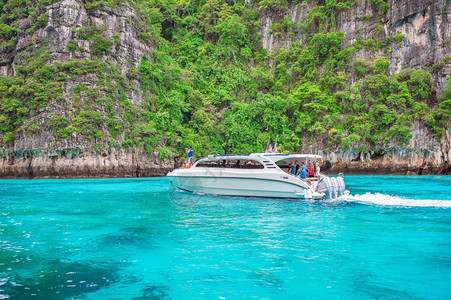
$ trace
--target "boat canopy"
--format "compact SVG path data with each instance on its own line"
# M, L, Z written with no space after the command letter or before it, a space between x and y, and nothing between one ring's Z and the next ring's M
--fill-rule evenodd
M275 163L281 161L285 162L289 164L289 163L297 161L301 162L302 161L306 162L310 160L311 161L318 159L322 159L321 155L309 154L294 154L272 153L253 153L251 154L236 154L214 155L209 155L207 160L214 161L219 161L224 159L247 160L251 160L255 159L259 160L263 160L267 159Z
M214 161L231 160L247 160L251 159L251 155L247 154L228 154L220 155L222 154L217 154L215 155L209 155L206 159L210 161Z
M263 153L262 156L269 159L275 163L276 162L283 161L289 164L289 163L297 161L301 162L302 161L306 162L310 160L312 162L317 159L322 159L322 156L313 154L292 154L272 153Z

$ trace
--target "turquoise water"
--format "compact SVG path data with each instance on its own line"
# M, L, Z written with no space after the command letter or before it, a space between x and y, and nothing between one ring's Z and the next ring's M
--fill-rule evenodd
M0 180L0 299L300 299L389 299L451 299L451 176L347 176L345 180L352 195L345 199L323 202L305 202L293 200L219 197L173 192L166 178L132 179L25 180Z

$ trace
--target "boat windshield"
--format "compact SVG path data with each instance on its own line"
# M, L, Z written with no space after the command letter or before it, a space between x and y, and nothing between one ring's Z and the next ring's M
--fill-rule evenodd
M220 160L216 161L208 160L202 160L198 162L195 166L196 167L205 168L203 167L214 168L226 168L249 169L263 169L264 167L260 162L253 160L246 159L244 160L233 159L230 159L226 160Z

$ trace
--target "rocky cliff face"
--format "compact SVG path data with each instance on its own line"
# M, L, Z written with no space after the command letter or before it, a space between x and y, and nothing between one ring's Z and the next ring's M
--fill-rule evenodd
M342 152L334 152L330 153L319 150L318 153L322 154L325 159L330 162L323 166L332 173L359 174L384 174L417 175L429 175L434 174L447 175L451 175L451 136L448 129L440 143L430 136L426 129L418 124L413 124L411 130L413 136L409 144L404 149L398 146L381 149L375 149L367 151L358 151L354 150Z
M44 42L49 43L48 48L53 60L61 63L84 58L90 59L95 56L91 51L96 42L77 37L77 30L91 26L93 26L102 31L102 36L115 41L114 45L109 48L100 59L107 61L113 60L124 76L131 68L137 68L143 56L151 55L154 46L150 43L143 43L140 39L131 19L136 15L136 11L126 4L116 5L112 7L100 7L88 13L84 2L75 0L64 0L47 6L45 10L41 11L41 16L48 15L45 24L35 30L30 30L31 25L28 19L17 20L19 32L15 48L8 53L2 52L2 65L0 70L2 75L16 75L15 66L23 61L25 57L33 53L33 48L42 47ZM133 102L140 103L139 98L134 95L129 95ZM67 47L70 43L74 48Z
M428 104L432 107L437 106L437 97L443 93L451 71L449 60L451 52L451 6L448 1L432 1L428 0L416 1L387 1L386 11L380 9L370 0L357 1L355 8L339 12L336 16L336 31L344 32L344 46L350 46L358 40L385 40L389 37L402 36L402 40L390 44L388 53L385 49L362 49L353 53L353 58L371 61L380 56L388 56L390 74L394 74L404 69L419 69L433 66L432 73L436 85L434 94ZM324 151L326 137L319 138L314 142L304 142L302 147L305 151L323 155L327 163L322 167L333 173L376 174L450 174L451 151L450 124L445 129L445 134L441 141L437 140L426 127L416 122L412 124L410 130L412 137L404 148L393 142L382 149L363 150L353 149L346 151ZM286 10L279 11L272 9L265 10L259 19L261 27L259 32L262 36L262 46L269 51L281 48L288 48L294 43L303 43L310 37L302 28L309 18L308 13L318 5L312 2L295 4L289 3ZM278 34L273 30L274 24L288 18L295 24L292 34ZM350 76L348 86L355 82L357 78Z
M0 178L68 178L113 177L136 177L165 176L165 174L174 168L174 160L168 159L160 158L158 153L148 154L144 154L140 148L125 152L120 150L112 149L111 151L100 154L85 152L66 151L40 152L23 152L17 153L3 157L0 161Z
M390 45L389 62L389 69L391 75L407 68L418 69L439 63L451 53L451 6L447 0L435 1L426 0L414 1L397 1L393 0L387 1L387 10L381 12L371 0L357 1L355 7L337 13L335 30L344 33L344 47L353 43L358 39L367 40L375 38L381 40L391 36L404 35L403 40ZM266 10L260 17L262 41L262 46L269 51L282 47L287 48L294 43L302 43L310 36L300 28L298 24L304 24L308 19L307 13L316 7L316 3L310 2L306 3L302 2L297 4L289 3L287 10L283 11ZM441 68L435 68L433 74L435 78L437 93L441 95L446 85L446 81L451 71L451 64L447 63ZM272 29L274 24L284 18L288 18L295 24L293 35L284 34L278 35ZM377 57L386 55L384 50L369 51L368 49L362 49L354 54L354 58L360 58L370 61ZM352 77L349 82L354 82Z
M107 144L111 136L104 123L99 123L96 128L105 135L95 138L92 133L84 133L74 130L65 138L60 138L49 128L48 121L54 116L70 119L79 116L94 103L103 98L112 100L113 107L109 109L104 105L96 105L94 110L100 111L102 116L114 112L116 119L120 119L120 115L124 110L124 106L119 103L118 99L120 91L117 87L122 87L127 101L136 106L140 106L144 94L140 82L132 77L127 78L127 74L137 69L143 57L152 55L153 46L150 42L146 43L141 42L131 20L136 13L129 5L99 8L88 14L84 2L75 0L65 0L48 6L43 13L48 14L48 22L41 28L30 32L28 23L24 20L19 20L19 33L15 49L9 53L2 53L3 60L8 62L1 67L2 75L15 76L18 65L25 69L27 64L41 49L46 49L49 57L44 61L37 62L42 64L61 65L72 62L80 70L63 70L60 95L53 97L49 97L45 107L39 107L21 126L26 128L33 124L38 124L41 130L31 133L24 130L18 133L13 141L7 143L0 141L0 147L7 149L38 149L51 150L73 148L91 149L95 144ZM106 43L102 46L99 41Z
M13 77L26 72L28 63L38 56L38 67L46 65L54 72L60 71L62 76L59 94L53 97L49 95L45 104L37 108L24 120L22 128L11 141L0 140L0 146L3 150L0 161L0 178L93 177L132 177L165 175L174 165L174 161L167 159L160 159L158 152L144 152L142 148L132 148L120 151L112 141L124 132L114 135L108 130L106 122L92 122L92 118L81 119L79 125L88 131L72 130L61 134L51 127L52 119L72 122L83 114L95 112L101 116L112 115L111 120L121 122L121 114L130 107L140 107L144 93L140 82L132 76L139 66L143 57L151 57L154 46L151 40L143 41L135 27L140 25L136 19L137 12L130 6L124 3L110 7L102 6L88 11L85 3L77 0L65 0L54 3L39 11L37 18L45 17L46 22L36 29L32 28L29 19L18 19L17 43L11 51L2 51L1 75ZM26 129L37 124L39 129L33 133ZM56 130L64 130L68 123ZM109 105L102 99L108 98Z

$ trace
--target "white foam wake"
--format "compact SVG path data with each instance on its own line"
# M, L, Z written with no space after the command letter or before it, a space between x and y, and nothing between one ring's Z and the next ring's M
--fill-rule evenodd
M346 195L341 197L336 200L339 201L355 202L365 204L372 204L390 206L397 206L420 207L451 207L451 201L443 200L419 200L403 198L397 196L393 196L385 194L377 193L368 193L361 195Z

